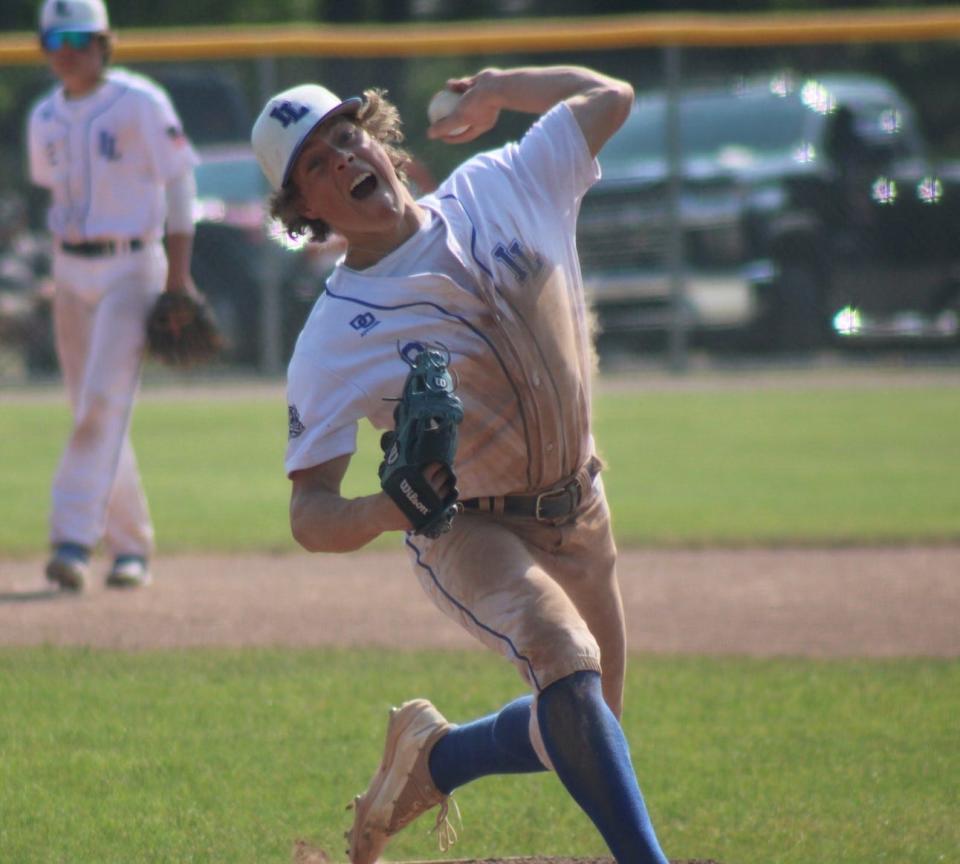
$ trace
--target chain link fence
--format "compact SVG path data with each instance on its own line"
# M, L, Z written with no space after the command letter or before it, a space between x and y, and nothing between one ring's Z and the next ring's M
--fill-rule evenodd
M957 344L960 303L960 162L960 93L955 88L960 12L908 16L887 14L801 17L675 16L479 25L468 34L444 27L310 28L121 34L116 62L150 74L167 87L201 156L194 276L210 298L230 341L222 369L278 376L339 252L335 244L292 248L265 216L266 189L247 142L251 121L267 95L302 81L320 81L343 96L383 86L404 115L407 143L418 161L412 182L427 192L463 158L522 134L532 118L505 114L498 128L463 148L426 140L426 102L445 80L490 65L582 63L630 81L638 92L637 108L601 156L604 178L582 202L579 239L584 278L596 311L600 356L651 349L679 370L694 346L749 352L805 353L828 346ZM0 38L4 78L0 103L0 384L48 379L57 375L50 323L49 243L43 227L45 198L25 183L24 127L30 104L53 83L26 34Z

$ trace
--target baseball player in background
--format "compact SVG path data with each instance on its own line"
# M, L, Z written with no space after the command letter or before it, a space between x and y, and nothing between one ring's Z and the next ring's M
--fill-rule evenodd
M405 543L422 587L437 606L484 644L513 663L531 691L488 716L455 726L425 699L412 699L390 714L383 761L365 793L354 799L354 822L347 835L352 864L370 864L380 856L390 837L426 811L440 804L437 826L443 840L450 792L483 775L552 770L595 825L618 862L666 864L642 798L620 722L625 662L624 620L615 567L616 552L591 429L592 343L574 237L581 197L600 176L596 154L628 116L634 95L629 84L577 66L488 69L446 85L461 97L454 110L427 130L431 137L454 143L470 141L493 128L502 109L542 115L520 141L466 160L434 193L415 201L403 180L398 114L379 90L343 100L319 85L301 85L270 98L252 129L253 147L275 191L271 208L292 234L322 240L331 229L346 238L347 249L304 327L289 367L289 442L285 465L292 483L290 514L293 535L309 551L340 552L358 549L385 531L406 530ZM357 421L366 416L376 428L391 429L395 401L409 369L404 357L424 344L444 346L463 406L455 470L463 510L435 540L418 534L385 493L347 499L340 484L356 447ZM432 464L423 473L440 499L451 492L451 470Z
M30 181L49 190L51 198L47 222L54 239L53 270L56 292L53 306L55 343L73 414L72 429L53 482L50 533L53 552L46 569L47 578L64 589L81 590L88 578L90 553L102 538L113 559L106 583L114 587L140 586L150 582L149 559L153 546L153 528L128 433L144 354L146 316L160 292L195 290L189 273L193 238L194 166L197 160L167 94L151 80L123 69L108 68L113 41L103 0L46 0L40 11L40 44L59 83L33 107L27 124Z

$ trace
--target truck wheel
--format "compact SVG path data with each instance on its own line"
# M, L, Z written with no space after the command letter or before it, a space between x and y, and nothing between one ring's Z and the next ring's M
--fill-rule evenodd
M827 333L826 315L822 303L819 279L811 269L798 264L784 264L773 291L771 313L769 318L771 347L782 352L802 353L812 351L825 345Z
M956 286L951 300L947 305L943 314L950 316L954 328L953 343L956 347L960 348L960 286Z

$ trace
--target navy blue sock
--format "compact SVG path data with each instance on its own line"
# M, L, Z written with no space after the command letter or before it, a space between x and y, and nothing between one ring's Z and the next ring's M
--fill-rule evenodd
M85 563L89 563L90 553L89 548L81 544L69 541L56 543L54 551L57 556L78 562Z
M540 730L547 752L562 783L599 830L616 860L622 864L669 864L659 845L636 779L627 742L618 721L603 699L599 673L587 671L568 676L550 685L540 693L537 707Z
M435 745L429 756L429 770L438 789L448 795L456 788L482 776L513 773L531 773L545 770L530 743L529 726L532 695L519 698L503 707L500 711L454 728Z

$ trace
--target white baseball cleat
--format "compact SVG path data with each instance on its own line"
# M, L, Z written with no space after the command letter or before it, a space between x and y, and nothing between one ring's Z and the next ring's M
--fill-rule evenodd
M351 864L372 864L380 857L390 838L431 808L440 805L435 827L442 852L456 841L456 833L447 818L448 805L454 800L436 788L429 771L428 758L433 747L452 727L430 702L424 699L415 699L391 710L382 762L365 792L347 806L355 810L353 827L344 835L350 845L347 851Z
M112 567L106 578L106 587L119 588L126 588L141 587L151 584L152 578L145 558L138 555L121 555L116 558Z

